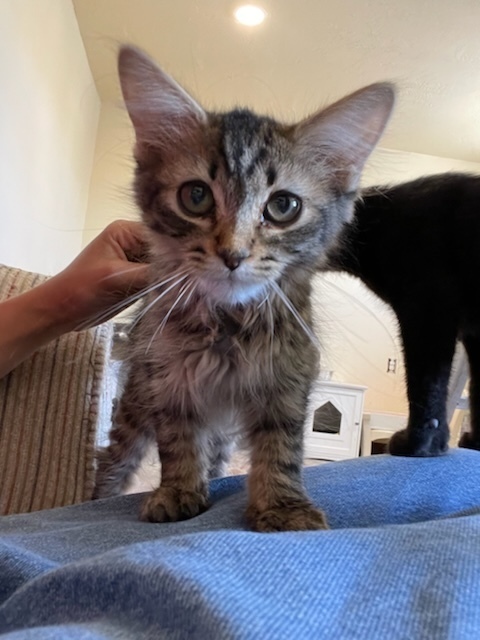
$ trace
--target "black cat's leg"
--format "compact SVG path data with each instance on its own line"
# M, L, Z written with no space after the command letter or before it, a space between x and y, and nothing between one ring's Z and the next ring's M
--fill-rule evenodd
M208 503L208 465L209 447L202 425L196 424L194 420L189 421L176 417L181 415L180 408L173 410L157 410L156 421L156 436L161 466L161 486L147 496L142 506L140 518L145 521L156 522L177 521L191 518L206 510Z
M409 418L407 428L394 434L389 442L389 450L393 455L406 456L431 457L444 454L448 450L449 430L446 415L446 405L450 372L456 343L457 327L446 312L436 323L432 309L422 310L418 309L415 314L407 318L399 318L402 333L405 361L409 407Z
M470 417L470 432L462 435L459 442L460 447L480 450L480 339L475 336L469 335L463 338L463 343L467 353L470 370L469 399Z
M246 515L249 524L255 531L268 532L294 530L315 530L328 528L324 514L313 505L305 494L302 481L304 416L286 406L277 411L278 407L273 407L271 401L269 413L258 409L251 414L248 424L248 433L251 446L251 470L248 477L249 503Z

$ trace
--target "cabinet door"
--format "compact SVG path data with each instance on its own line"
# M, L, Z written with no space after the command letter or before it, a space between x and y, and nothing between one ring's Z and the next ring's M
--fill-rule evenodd
M319 388L312 393L306 425L305 442L305 455L316 459L337 460L358 456L361 424L361 418L363 407L363 390L345 389L339 387L334 389L325 389Z

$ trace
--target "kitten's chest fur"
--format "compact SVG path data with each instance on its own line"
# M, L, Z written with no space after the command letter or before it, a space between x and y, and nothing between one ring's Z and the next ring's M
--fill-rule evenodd
M137 386L146 403L160 401L171 408L180 406L184 412L210 414L220 409L241 410L247 399L267 397L270 389L276 385L280 376L292 369L292 362L297 363L298 375L313 378L317 370L318 352L302 328L288 316L288 312L274 294L244 306L228 307L217 306L212 308L200 296L183 307L171 311L167 322L162 326L162 321L171 309L171 301L167 300L147 313L138 324L134 335L131 374L140 381ZM310 287L306 285L293 295L299 312L307 324L311 322Z

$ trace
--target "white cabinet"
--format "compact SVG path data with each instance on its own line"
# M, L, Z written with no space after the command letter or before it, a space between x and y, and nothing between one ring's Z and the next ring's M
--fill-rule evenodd
M359 456L359 450L364 398L366 387L362 386L335 382L317 381L311 393L305 428L305 457L309 458L331 460L340 460Z

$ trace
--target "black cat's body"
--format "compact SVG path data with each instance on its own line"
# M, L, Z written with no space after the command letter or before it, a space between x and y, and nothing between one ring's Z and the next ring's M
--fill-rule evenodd
M390 443L390 451L396 455L434 456L444 453L448 447L449 432L446 414L446 403L451 366L457 340L461 340L467 350L471 375L470 394L472 432L462 437L461 446L480 449L480 293L478 286L480 271L480 177L453 173L427 177L393 187L368 189L357 203L353 221L345 226L340 250L332 254L330 265L334 270L342 270L361 279L365 285L391 306L398 319L404 349L409 407L408 429L395 433Z

